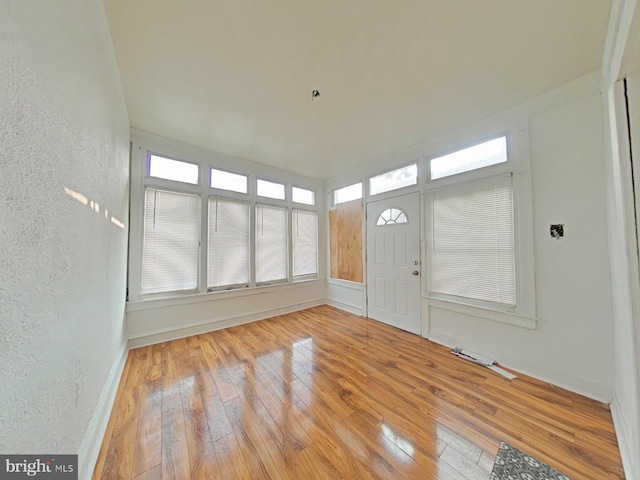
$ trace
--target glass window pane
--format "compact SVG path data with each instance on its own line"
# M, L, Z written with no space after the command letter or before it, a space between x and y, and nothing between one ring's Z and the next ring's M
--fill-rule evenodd
M394 225L399 224L408 223L406 215L402 210L395 208L388 208L380 214L377 220L376 224L377 226L390 225Z
M211 187L221 189L243 193L247 193L247 176L215 169L211 168Z
M362 183L360 182L334 191L334 204L338 204L346 202L353 200L362 198Z
M257 195L259 196L271 198L285 200L285 185L264 180L258 179L257 182Z
M497 164L507 162L507 148L506 137L504 136L457 151L447 155L430 159L429 163L430 167L430 178L433 180Z
M198 226L199 212L199 196L152 189L145 189L145 199L141 293L145 294L189 290L195 290L197 283L199 240Z
M305 204L310 205L315 205L315 192L310 190L305 189L296 187L292 187L292 198L293 202Z
M293 210L292 214L293 276L296 277L317 274L318 242L317 227L317 213L295 210Z
M198 185L198 179L199 169L198 165L166 158L155 155L150 155L149 164L149 176L159 178L187 183Z
M241 285L249 283L250 259L250 209L248 203L224 199L210 198L209 203L208 249L208 288L216 288L231 285Z
M256 205L255 259L256 267L256 283L279 281L286 281L288 274L288 251L287 228L287 209L263 205Z
M417 184L417 164L413 164L369 179L370 195L376 195L385 192Z

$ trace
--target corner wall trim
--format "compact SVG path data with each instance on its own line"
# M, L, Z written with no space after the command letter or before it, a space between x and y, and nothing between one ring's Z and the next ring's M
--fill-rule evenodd
M114 361L105 381L105 385L100 396L86 432L78 450L79 468L79 479L91 479L103 441L125 364L129 349L125 340L120 347L115 357Z
M619 406L619 402L615 391L613 395L613 400L610 406L614 426L622 461L625 476L627 480L640 480L640 476L634 468L633 462L636 457L637 459L637 452L633 452L631 441L628 437L628 430L626 427L626 422Z

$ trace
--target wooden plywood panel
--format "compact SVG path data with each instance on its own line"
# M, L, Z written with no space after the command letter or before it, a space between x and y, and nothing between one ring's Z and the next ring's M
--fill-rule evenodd
M332 278L347 280L362 283L363 277L362 238L363 206L361 200L356 200L341 204L329 212L330 246L330 272Z

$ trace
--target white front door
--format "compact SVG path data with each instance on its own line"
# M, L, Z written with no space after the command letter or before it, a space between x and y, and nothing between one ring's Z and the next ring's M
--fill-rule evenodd
M367 203L367 283L368 317L415 334L421 335L420 298L420 249L419 192Z

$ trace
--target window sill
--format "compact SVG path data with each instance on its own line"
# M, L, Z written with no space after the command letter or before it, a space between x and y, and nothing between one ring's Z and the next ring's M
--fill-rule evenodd
M489 320L533 330L537 328L537 318L529 317L510 312L506 312L483 307L429 297L427 299L429 307L431 307L463 314Z
M300 280L290 283L282 283L267 285L240 288L229 290L221 290L204 293L188 294L180 294L163 297L159 297L127 302L126 307L126 312L144 311L144 310L174 306L192 304L232 298L251 297L249 296L265 294L276 291L300 287L313 286L317 284L324 284L325 279L312 279Z

